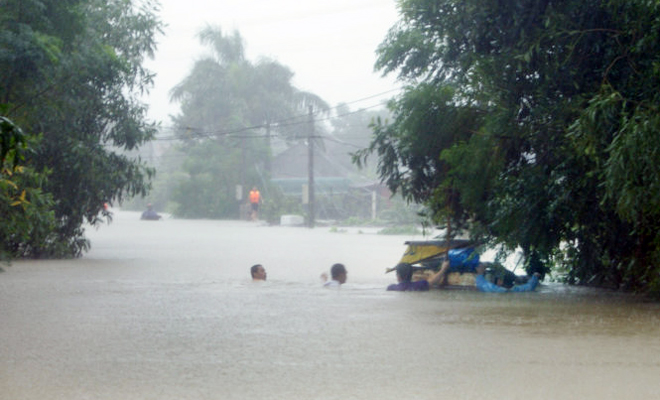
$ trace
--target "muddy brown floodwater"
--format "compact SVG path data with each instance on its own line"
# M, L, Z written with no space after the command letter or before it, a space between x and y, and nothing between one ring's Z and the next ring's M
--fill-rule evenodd
M112 225L88 231L93 249L81 259L71 260L15 262L0 275L0 400L142 399L342 399L660 399L660 306L617 294L546 284L535 293L509 294L485 294L469 291L434 291L426 293L397 293L384 290L396 278L383 272L397 261L404 249L403 241L421 237L385 236L353 228L334 232L327 228L271 227L252 222L163 220L151 222L139 221L138 213L118 212ZM319 275L336 262L345 263L349 281L339 290L321 289ZM249 278L249 266L261 262L268 271L268 282L254 285Z

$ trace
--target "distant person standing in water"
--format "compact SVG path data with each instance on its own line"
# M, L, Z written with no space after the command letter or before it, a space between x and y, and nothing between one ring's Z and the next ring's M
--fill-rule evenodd
M324 287L333 288L338 288L347 281L347 271L344 265L339 263L337 263L332 266L330 271L331 275L331 280L324 283ZM321 276L325 280L323 281L327 280L327 275L325 273Z
M141 220L158 220L162 218L162 217L153 210L153 206L150 202L147 206L147 210L144 211L141 216Z
M259 190L255 187L250 191L249 195L249 199L251 206L251 219L253 220L257 220L258 218L259 205L261 201L261 198Z
M260 264L257 264L252 266L250 271L251 273L252 280L255 282L260 281L266 281L267 277L267 274L264 267Z

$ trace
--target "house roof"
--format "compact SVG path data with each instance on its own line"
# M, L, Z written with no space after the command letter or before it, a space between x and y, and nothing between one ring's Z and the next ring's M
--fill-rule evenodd
M271 178L275 180L290 179L299 179L308 177L308 147L304 144L296 144L276 156L271 163ZM347 178L350 174L355 173L347 168L339 161L326 152L320 149L316 149L314 153L313 167L315 178Z

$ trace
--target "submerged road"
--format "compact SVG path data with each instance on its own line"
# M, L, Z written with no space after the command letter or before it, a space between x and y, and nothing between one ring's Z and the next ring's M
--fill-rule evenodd
M139 221L139 213L119 212L111 225L89 230L93 249L80 260L17 261L0 274L0 399L30 400L125 399L386 399L646 399L660 398L660 306L617 294L546 284L536 293L498 295L466 291L434 291L427 293L392 293L384 289L395 277L383 271L397 262L404 249L403 241L421 237L384 236L353 228L338 232L325 228L271 227L243 221ZM320 288L319 275L337 261L346 264L349 281L339 291ZM262 262L270 279L261 285L249 281L249 266Z

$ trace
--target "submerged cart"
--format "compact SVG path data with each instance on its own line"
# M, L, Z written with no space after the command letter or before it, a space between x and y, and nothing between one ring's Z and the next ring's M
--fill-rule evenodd
M443 288L454 289L474 289L476 274L473 269L480 263L479 254L477 250L478 243L464 239L443 240L437 239L422 241L408 241L404 243L407 247L398 263L406 263L413 266L413 280L427 279L440 269L441 264L448 258L453 269L447 275L446 284ZM525 281L527 277L519 277L499 264L490 262L483 262L486 266L486 278L493 282L498 281L506 288ZM386 272L394 271L396 267L387 268Z

